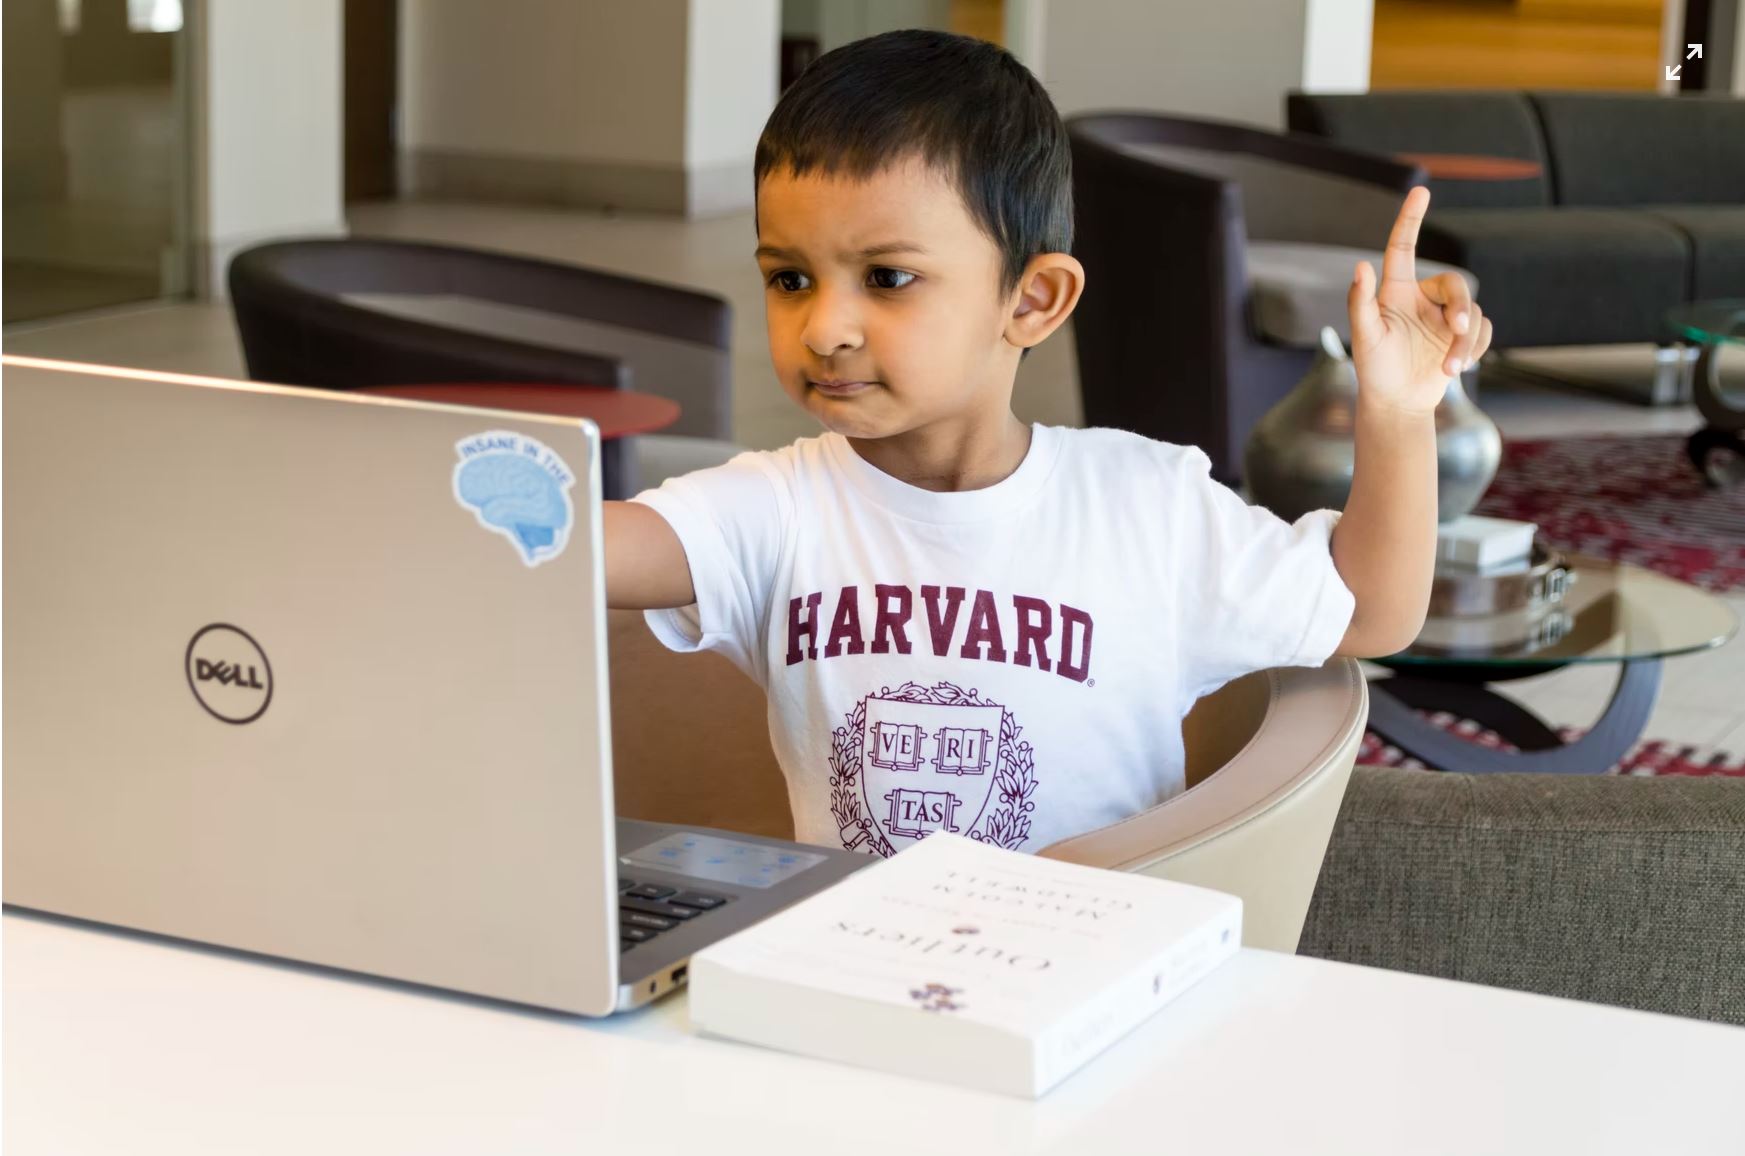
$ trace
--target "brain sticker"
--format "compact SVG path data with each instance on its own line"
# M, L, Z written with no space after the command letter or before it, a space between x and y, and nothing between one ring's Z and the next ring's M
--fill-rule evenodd
M494 431L465 438L455 445L460 459L454 470L453 485L456 501L473 511L482 526L505 537L513 545L524 563L531 568L558 556L564 551L575 516L570 492L576 476L553 450L532 438L506 431Z

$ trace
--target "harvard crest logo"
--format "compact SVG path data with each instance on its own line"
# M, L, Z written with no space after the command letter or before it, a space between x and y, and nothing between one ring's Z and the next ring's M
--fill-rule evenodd
M903 847L942 830L1008 849L1019 849L1029 836L1036 786L1031 744L1017 742L1021 729L1002 705L981 700L974 688L966 692L944 681L929 689L910 682L893 691L888 686L860 701L833 735L830 763L831 807L843 847L890 856Z

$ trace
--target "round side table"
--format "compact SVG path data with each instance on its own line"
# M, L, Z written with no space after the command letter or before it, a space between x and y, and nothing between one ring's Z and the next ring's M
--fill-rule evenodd
M1450 771L1602 774L1623 758L1643 733L1658 693L1663 659L1723 645L1738 629L1738 619L1722 598L1644 568L1573 555L1567 560L1574 578L1562 600L1533 620L1454 618L1430 618L1412 647L1378 662L1396 673L1371 681L1370 730L1431 767ZM1567 744L1544 720L1485 684L1530 676L1578 663L1616 663L1620 678L1599 720L1579 738ZM1422 719L1417 710L1445 710L1478 722L1518 748L1512 752L1496 750L1465 740Z

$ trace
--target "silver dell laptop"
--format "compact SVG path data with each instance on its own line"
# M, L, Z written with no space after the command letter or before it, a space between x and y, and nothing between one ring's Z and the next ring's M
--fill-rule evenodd
M644 1003L681 983L692 951L833 883L869 861L860 855L722 832L614 819L597 428L581 421L4 357L4 902L13 906L575 1013L598 1016Z

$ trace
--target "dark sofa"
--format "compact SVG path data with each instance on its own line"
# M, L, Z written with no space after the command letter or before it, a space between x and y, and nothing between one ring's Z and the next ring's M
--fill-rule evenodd
M1745 296L1745 99L1700 94L1671 97L1646 93L1503 91L1389 91L1354 95L1288 94L1288 128L1377 154L1424 153L1474 154L1531 160L1543 166L1538 177L1499 181L1431 180L1432 206L1419 239L1419 254L1470 270L1485 287L1485 312L1494 324L1496 348L1672 341L1662 317L1672 305L1707 298Z

